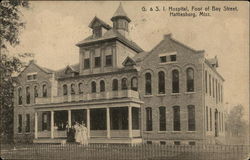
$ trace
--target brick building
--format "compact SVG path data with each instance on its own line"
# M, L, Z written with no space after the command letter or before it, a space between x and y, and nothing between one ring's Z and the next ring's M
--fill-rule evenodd
M111 19L113 26L111 26L97 17L93 18L89 25L93 32L90 36L76 44L79 49L79 64L69 65L62 69L56 71L39 66L33 61L19 74L15 90L14 107L14 136L16 141L32 141L36 143L55 143L66 137L66 124L73 125L74 122L85 123L87 126L90 143L145 143L178 144L215 143L223 143L225 133L223 101L223 77L217 72L218 62L216 57L212 59L206 59L203 51L197 51L173 39L170 34L164 36L162 41L147 53L129 38L129 24L131 20L120 3L120 5Z

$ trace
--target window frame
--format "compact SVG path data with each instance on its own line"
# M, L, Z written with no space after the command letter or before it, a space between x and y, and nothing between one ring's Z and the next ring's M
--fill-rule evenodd
M186 69L186 88L187 86L186 91L189 92L194 92L195 91L194 86L194 69L191 67L190 67Z
M180 93L180 85L179 82L180 84L179 79L180 79L179 70L178 69L174 69L173 71L172 69L172 93ZM175 74L178 76L173 75Z
M160 106L159 109L159 131L166 131L166 107L164 106Z
M153 131L153 127L152 112L152 108L151 107L147 107L146 109L145 107L146 113L146 131Z
M151 73L147 72L146 74L145 72L145 95L152 95L152 77Z

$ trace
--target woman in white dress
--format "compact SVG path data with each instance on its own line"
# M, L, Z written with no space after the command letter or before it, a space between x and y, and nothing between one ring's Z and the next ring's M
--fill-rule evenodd
M81 130L81 140L80 144L87 145L88 145L88 130L84 123L82 121Z
M78 143L82 142L81 141L81 128L78 122L76 122L75 126L74 124L75 132L75 141Z

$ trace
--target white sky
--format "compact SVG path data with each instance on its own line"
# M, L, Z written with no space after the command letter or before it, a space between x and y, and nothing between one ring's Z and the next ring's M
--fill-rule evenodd
M225 102L229 102L229 105L243 104L245 108L249 108L249 17L248 2L191 2L136 2L124 1L122 5L132 21L130 25L132 39L140 45L144 50L149 51L162 39L164 34L172 33L173 38L197 50L205 50L208 57L213 57L217 55L219 62L219 66L218 70L225 79L224 90ZM30 52L35 54L35 58L39 65L53 69L58 69L70 64L78 63L78 49L75 44L92 33L88 26L93 17L97 16L112 26L110 19L120 3L111 0L110 2L62 1L55 2L49 1L38 1L40 2L30 1L30 9L23 11L23 17L26 22L26 27L20 35L21 41L20 45L11 49L12 53ZM142 5L148 8L157 6L162 7L203 6L238 6L238 12L213 12L211 17L199 17L195 18L189 17L170 17L168 11L152 12L148 11L144 13L141 9Z

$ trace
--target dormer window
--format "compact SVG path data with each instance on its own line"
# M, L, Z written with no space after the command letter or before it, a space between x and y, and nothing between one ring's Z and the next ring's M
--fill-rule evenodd
M102 27L97 27L93 29L93 34L94 38L98 38L102 36Z

